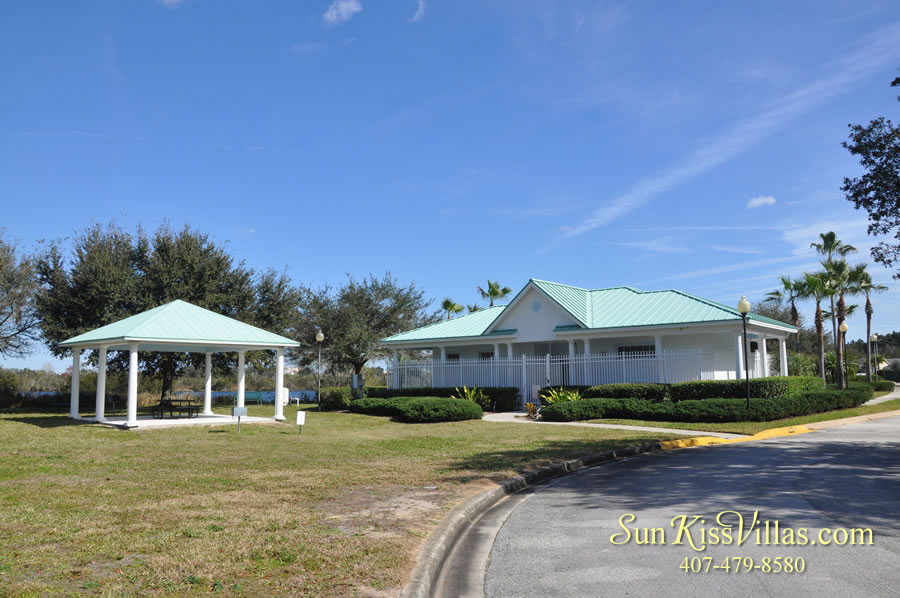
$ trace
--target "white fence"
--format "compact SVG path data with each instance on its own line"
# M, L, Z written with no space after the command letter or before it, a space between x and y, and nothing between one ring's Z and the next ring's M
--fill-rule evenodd
M459 387L465 386L496 387L516 387L520 389L520 403L539 401L538 389L551 385L595 385L615 383L671 383L692 380L713 379L712 355L698 350L674 350L660 352L611 353L568 356L521 357L510 359L467 359L447 361L402 361L389 364L388 386L396 388Z

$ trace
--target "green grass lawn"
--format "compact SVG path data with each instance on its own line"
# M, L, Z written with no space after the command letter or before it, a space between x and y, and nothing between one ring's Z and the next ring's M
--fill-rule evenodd
M806 424L884 412L900 409L900 398L875 405L868 405L799 417L763 422L700 423L696 422L671 422L619 419L608 419L588 420L592 423L649 426L666 428L744 434L751 435L769 429ZM876 398L883 395L888 393L876 393Z
M302 436L294 425L296 407L287 407L287 423L244 425L239 436L234 426L184 428L127 432L90 425L72 425L64 415L3 411L0 420L0 596L175 594L265 595L270 594L348 596L397 592L410 568L416 547L456 503L496 481L553 461L669 437L628 431L557 426L529 426L473 421L438 424L400 424L384 418L341 413L309 413ZM249 407L250 415L272 416L272 406Z

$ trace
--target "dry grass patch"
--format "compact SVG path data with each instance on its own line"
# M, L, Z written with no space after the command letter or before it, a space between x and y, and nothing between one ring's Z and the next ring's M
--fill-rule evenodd
M310 413L302 436L290 425L246 425L239 436L234 427L204 427L125 432L88 425L70 425L64 416L4 411L0 421L0 595L187 595L213 592L228 595L288 594L292 595L377 596L401 586L417 546L457 502L493 482L554 461L659 439L645 433L560 426L525 426L477 421L414 425L395 423L385 418L336 413ZM271 407L250 407L251 415L271 415ZM295 408L287 408L286 417L293 422Z

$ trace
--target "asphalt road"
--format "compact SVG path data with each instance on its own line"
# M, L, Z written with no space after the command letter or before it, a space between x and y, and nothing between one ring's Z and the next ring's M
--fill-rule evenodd
M900 596L900 416L760 442L666 452L583 470L537 489L493 513L495 529L483 533L489 556L483 590L488 597L724 595L735 596ZM688 533L700 549L702 527L710 535L719 512L738 511L749 528L755 511L760 521L743 544L717 545L695 551L687 542ZM765 573L761 568L746 572L747 556L764 568L763 558L787 557L805 559L804 573ZM770 521L770 541L774 541L774 522L778 521L782 540L790 527L798 543L800 529L806 527L807 545L757 545L756 528L765 533L764 521ZM821 545L831 538L846 539L836 528L871 528L872 545ZM702 517L677 543L678 523L671 520L681 515ZM610 538L619 532L618 542L627 539L618 521L623 514L633 514L631 540L618 546ZM657 528L655 544L636 544L637 528ZM686 572L679 568L686 558L698 557L702 573ZM705 568L735 562L740 558L741 571ZM728 515L721 523L735 525L731 535L737 536L737 515ZM833 530L820 538L822 528Z

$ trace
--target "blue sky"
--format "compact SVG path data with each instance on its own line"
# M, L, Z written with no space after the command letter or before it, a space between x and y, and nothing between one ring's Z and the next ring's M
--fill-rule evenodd
M38 239L63 238L96 222L154 229L164 219L207 232L254 268L286 268L294 280L317 284L388 270L403 281L415 280L438 302L444 295L466 304L477 300L475 287L490 277L518 290L531 276L592 288L627 284L643 289L677 288L734 305L743 293L755 301L777 286L777 277L817 267L808 244L829 229L862 250L853 261L867 260L866 216L842 198L841 180L861 170L841 144L849 124L897 114L896 90L888 87L900 66L900 7L894 2L765 2L725 7L721 2L665 3L570 1L368 0L239 2L227 0L110 0L55 3L4 3L0 8L0 59L3 105L0 115L0 180L5 238L30 248ZM877 296L875 330L900 330L900 292ZM3 365L39 367L50 359L40 348L30 357ZM851 340L864 331L864 318L851 318ZM889 271L873 264L876 281L891 284Z

